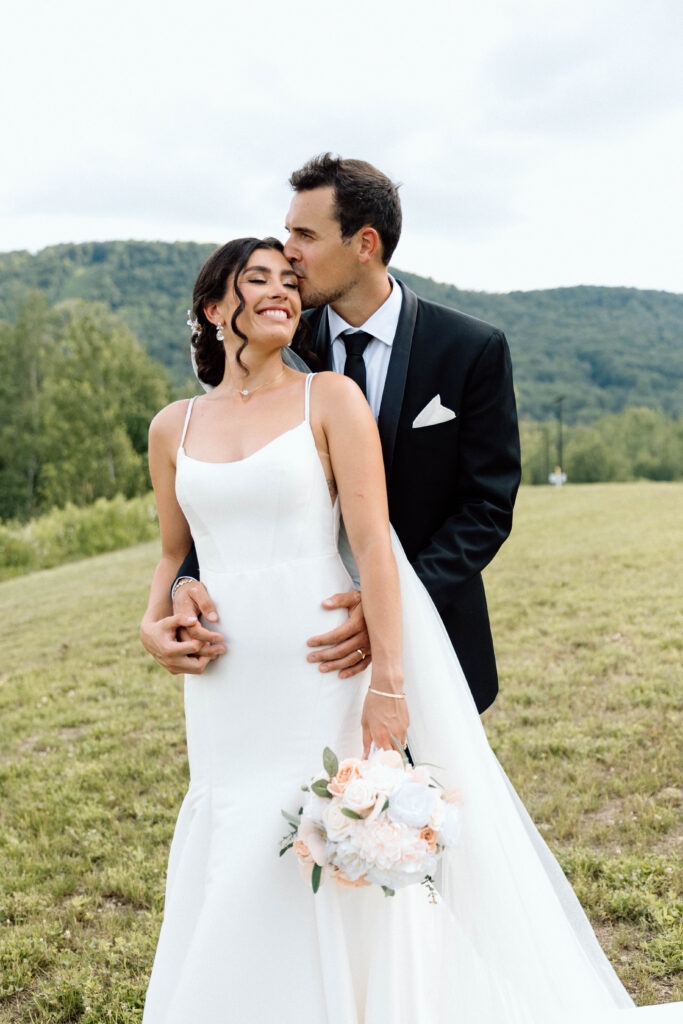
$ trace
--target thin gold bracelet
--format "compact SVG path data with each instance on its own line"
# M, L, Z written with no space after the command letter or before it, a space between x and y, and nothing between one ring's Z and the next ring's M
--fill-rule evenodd
M406 695L404 693L400 694L395 694L375 689L369 687L368 692L392 698L393 699L406 699Z
M171 601L175 596L175 595L179 589L187 583L194 582L198 582L195 578L188 576L181 577L176 581L174 583L171 592Z

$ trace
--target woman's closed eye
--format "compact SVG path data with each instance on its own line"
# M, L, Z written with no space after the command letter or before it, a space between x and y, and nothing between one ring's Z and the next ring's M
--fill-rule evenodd
M261 277L252 277L248 279L248 283L254 284L265 285L269 283L265 278ZM298 283L295 281L283 281L283 286L289 289L298 291Z

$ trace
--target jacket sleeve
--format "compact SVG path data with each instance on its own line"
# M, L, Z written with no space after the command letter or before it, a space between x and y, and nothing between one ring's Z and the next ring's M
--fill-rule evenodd
M413 561L415 571L440 609L447 607L453 590L479 573L492 559L510 532L514 503L521 476L519 436L510 355L505 335L495 330L472 366L464 386L457 449L453 454L456 483L453 514L444 521Z
M176 580L182 577L191 577L199 581L200 577L199 566L194 542L178 571L176 576Z

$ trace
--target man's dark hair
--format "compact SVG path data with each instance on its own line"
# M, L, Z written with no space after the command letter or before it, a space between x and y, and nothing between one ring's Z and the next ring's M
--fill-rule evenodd
M295 191L302 192L329 186L334 188L336 217L340 224L342 239L349 238L365 225L369 225L377 231L382 245L382 258L384 265L388 264L400 237L402 217L398 188L388 177L368 162L337 157L328 152L315 157L290 176L290 184Z

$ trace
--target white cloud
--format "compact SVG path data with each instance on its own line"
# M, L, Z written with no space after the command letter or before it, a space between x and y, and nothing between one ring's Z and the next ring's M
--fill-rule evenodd
M3 163L0 169L0 248L37 248L54 242L116 237L223 239L239 234L283 233L290 172L313 154L327 149L371 160L403 184L405 228L395 261L406 269L476 288L503 290L585 282L627 284L683 290L673 241L681 232L675 139L682 126L679 5L673 0L572 0L479 0L478 4L349 0L341 7L303 0L292 8L270 0L236 6L205 0L189 5L178 0L128 0L96 9L84 0L32 0L13 11L13 32L0 43L0 91L5 98Z

